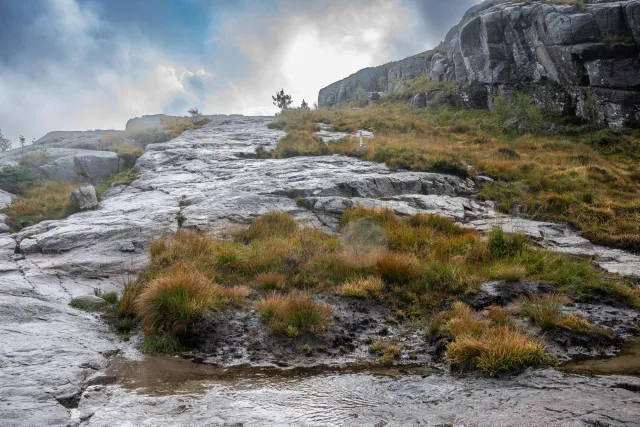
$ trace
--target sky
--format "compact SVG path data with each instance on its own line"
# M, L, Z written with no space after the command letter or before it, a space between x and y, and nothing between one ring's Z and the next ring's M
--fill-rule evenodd
M277 112L270 96L282 88L292 96L296 106L304 99L312 106L320 89L363 68L400 59L435 47L467 9L481 0L29 0L0 0L0 130L17 145L18 136L23 133L28 141L55 130L123 129L128 119L146 114L186 115L186 109L197 107L206 114L268 115Z

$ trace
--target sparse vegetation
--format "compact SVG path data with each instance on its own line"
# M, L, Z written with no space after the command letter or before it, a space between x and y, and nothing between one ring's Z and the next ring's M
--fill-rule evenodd
M358 109L339 108L308 111L292 110L282 113L274 125L292 135L279 145L282 153L292 145L304 147L288 151L288 155L321 155L342 154L385 163L391 168L448 173L471 178L480 173L492 177L497 181L480 185L478 199L494 200L501 211L510 212L517 207L522 214L533 219L568 222L580 228L586 237L597 242L633 249L640 249L640 181L636 167L640 150L640 133L636 130L601 130L594 132L592 126L564 125L563 119L538 109L530 97L517 94L514 98L498 97L496 110L467 110L446 106L412 109L405 100L396 103L392 100ZM359 129L372 131L376 137L366 142L368 150L358 153L359 139L354 137L322 144L311 134L317 130L317 123L330 123L330 130L354 133ZM504 130L504 121L512 117L529 133ZM543 132L542 121L559 123L559 129L554 135ZM412 83L433 84L423 78Z
M384 364L391 364L394 360L399 358L402 352L402 347L392 341L378 340L372 342L369 346L369 351L379 356L380 356L380 362Z
M129 285L119 303L127 325L134 323L132 312L145 328L148 338L146 346L156 351L184 341L191 326L211 310L221 310L236 306L254 306L265 324L275 334L296 338L311 334L324 334L332 325L332 308L316 296L329 291L341 296L353 298L374 297L375 303L390 306L399 317L388 317L389 322L422 317L426 313L436 313L447 305L451 308L434 316L428 327L428 336L434 337L441 331L453 337L447 348L447 358L458 368L477 368L492 375L546 362L543 345L516 328L512 312L502 307L490 307L478 313L458 300L465 295L475 292L480 284L499 276L516 276L520 279L544 281L574 298L603 293L631 305L640 306L639 293L626 281L616 276L605 276L586 260L566 257L533 247L521 235L510 235L496 229L485 237L474 231L462 228L449 219L433 215L420 215L400 219L389 211L359 208L344 212L340 236L331 236L315 229L300 228L289 214L276 212L256 218L248 228L234 234L230 240L217 240L193 231L181 230L171 237L154 241L150 249L150 263L139 275L136 285ZM555 326L573 330L587 330L587 323L575 316L559 316L553 320ZM372 342L369 347L385 363L392 363L401 349ZM522 309L515 314L542 319L542 315ZM569 300L559 294L548 300L562 303Z
M69 203L69 198L73 190L78 185L56 181L45 181L35 186L29 187L19 187L22 197L13 201L10 205L3 209L1 212L8 216L8 222L14 229L18 229L38 223L44 220L59 219L63 218L75 212L75 208Z
M571 302L566 296L558 294L547 294L529 297L521 299L518 309L521 314L529 318L538 326L545 330L549 330L557 328L562 328L585 334L610 336L610 332L605 329L594 327L581 317L575 314L565 314L562 310L563 306Z
M525 298L520 301L519 308L520 313L534 321L534 323L544 329L551 329L556 328L564 316L561 311L562 306L568 304L570 301L566 296L558 294L549 294Z
M151 128L139 131L128 132L127 136L135 141L142 147L146 147L147 144L165 142L180 136L185 130L198 129L210 122L208 118L201 119L195 123L187 117L163 117L161 120L161 126L158 128Z

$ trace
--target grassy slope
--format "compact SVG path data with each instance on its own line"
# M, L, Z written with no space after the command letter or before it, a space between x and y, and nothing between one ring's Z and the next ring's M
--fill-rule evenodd
M376 162L384 162L391 167L420 171L436 171L464 176L482 173L495 178L497 182L482 186L478 198L498 201L498 208L507 213L516 206L527 216L536 219L570 222L580 228L588 238L602 243L640 250L640 172L637 165L640 158L640 132L628 130L617 132L572 125L563 126L561 134L550 135L536 132L521 135L503 128L502 124L511 112L508 105L502 112L472 111L447 107L414 109L403 102L386 102L382 104L360 109L342 108L327 110L305 111L294 110L283 113L274 126L284 129L289 133L276 150L276 155L283 157L296 155L296 150L307 155L342 154L357 155ZM331 130L353 132L359 129L374 131L376 138L366 141L367 153L356 154L358 138L344 138L329 144L327 149L321 148L309 134L317 122L331 123ZM525 105L523 116L532 122L540 123L545 118L542 112L533 111Z

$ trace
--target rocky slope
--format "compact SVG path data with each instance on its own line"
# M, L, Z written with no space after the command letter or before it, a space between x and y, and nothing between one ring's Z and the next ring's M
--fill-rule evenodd
M321 90L319 94L319 106L329 106L353 100L358 87L368 92L390 92L403 88L403 82L427 73L433 82L457 82L460 86L459 94L454 103L473 108L491 107L492 99L498 91L521 91L533 95L540 105L567 114L589 117L591 106L595 107L600 124L616 127L640 125L640 0L605 2L592 1L583 7L537 1L514 3L509 0L488 0L466 12L459 24L449 31L443 44L437 49L396 62L362 70Z
M93 289L117 290L146 262L150 240L174 232L181 225L218 234L249 223L252 218L272 210L289 211L299 222L330 231L335 228L340 212L356 203L388 206L398 213L437 212L452 216L471 227L483 229L495 223L530 234L542 244L566 252L591 254L606 269L629 275L640 275L640 256L592 245L565 226L521 220L496 214L490 203L478 203L467 198L474 182L446 175L390 171L386 166L341 156L282 159L256 159L254 152L257 147L273 148L283 132L265 127L270 118L235 117L217 120L168 142L149 145L137 164L142 176L130 185L110 189L98 210L80 213L60 221L47 221L0 239L0 326L4 343L0 351L0 417L4 426L63 425L202 425L240 423L251 425L358 425L382 422L400 425L422 422L465 424L475 421L471 414L481 410L485 415L480 425L509 425L515 415L526 425L633 425L639 417L638 380L629 376L591 378L548 371L530 373L511 381L456 377L426 372L408 376L398 372L338 374L321 372L292 378L240 371L184 375L172 387L170 377L177 370L175 359L160 370L153 360L141 361L123 374L104 369L119 351L127 361L136 355L135 346L123 342L96 316L69 307L70 298L93 293ZM143 382L132 391L125 387L138 378ZM147 382L166 386L156 394ZM343 390L337 394L318 390Z

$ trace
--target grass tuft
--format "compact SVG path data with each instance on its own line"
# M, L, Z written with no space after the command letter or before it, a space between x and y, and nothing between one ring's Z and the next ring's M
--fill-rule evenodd
M469 334L458 336L455 341L448 345L446 353L447 360L456 368L463 369L476 368L490 375L509 372L516 372L528 366L535 366L545 362L545 348L543 344L508 326L497 326L488 329L478 336Z
M153 336L166 335L179 336L185 334L195 321L203 317L206 311L213 306L214 288L210 280L193 266L182 262L177 262L165 274L156 278L144 288L136 302L136 309L146 333Z
M331 314L331 310L329 306L318 302L310 295L302 292L293 292L286 295L273 293L259 302L257 307L263 319L270 327L274 333L283 334L293 337L306 333L317 334L322 333L329 325Z
M267 238L280 237L289 237L297 230L297 224L290 214L283 212L271 212L256 218L249 227L248 229L242 231L237 234L237 239L246 243Z
M561 311L563 306L571 302L566 296L555 293L522 298L519 302L518 307L520 314L530 318L537 325L543 329L552 329L557 327L564 317Z
M373 276L369 276L367 277L359 277L348 280L342 284L338 290L338 294L344 296L362 298L369 296L376 296L380 295L384 288L384 283L379 277Z

